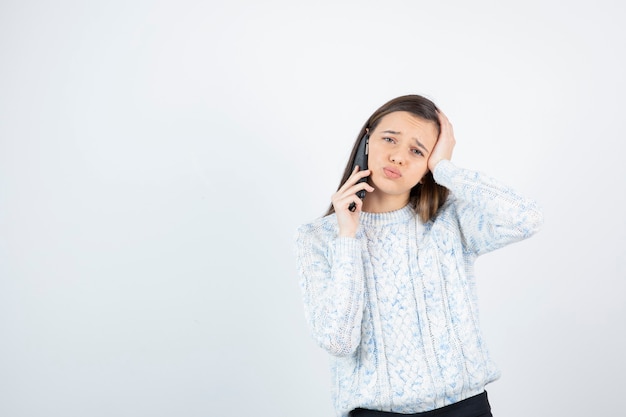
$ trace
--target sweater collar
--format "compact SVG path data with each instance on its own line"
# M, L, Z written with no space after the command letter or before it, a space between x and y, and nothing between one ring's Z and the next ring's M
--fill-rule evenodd
M410 219L415 217L415 210L408 204L400 209L394 211L379 213L361 212L360 217L360 223L367 225L380 226L405 222Z

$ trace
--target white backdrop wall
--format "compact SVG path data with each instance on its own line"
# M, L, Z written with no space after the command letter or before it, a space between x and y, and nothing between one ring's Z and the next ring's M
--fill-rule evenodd
M458 143L453 160L459 165L488 172L540 201L547 220L539 236L483 257L477 265L484 331L504 377L488 387L495 416L619 415L625 385L626 253L624 140L626 7L618 1L435 2L431 1L260 2L164 1L53 2L28 0L0 2L0 416L331 416L326 354L314 345L305 325L292 251L292 239L296 226L324 214L359 128L373 110L395 96L415 92L433 99L453 121Z

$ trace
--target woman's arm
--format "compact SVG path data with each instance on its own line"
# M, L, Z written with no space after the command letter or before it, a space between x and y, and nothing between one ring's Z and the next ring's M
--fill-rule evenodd
M543 215L536 202L521 195L509 187L482 173L456 167L453 163L447 160L441 160L437 165L433 173L436 182L448 188L451 192L452 205L456 214L455 225L460 229L466 250L479 255L497 249L506 245L529 237L538 231L543 222Z
M299 228L296 237L296 259L304 303L305 315L317 343L331 354L337 356L346 356L352 354L360 344L361 326L364 299L363 263L361 259L361 249L359 240L351 237L335 237L336 231L327 230L319 221L311 225L306 225Z
M451 191L450 201L445 205L456 212L455 219L441 219L454 222L451 226L460 229L466 250L479 255L531 236L538 231L543 222L543 215L534 201L524 197L505 185L490 177L481 173L456 167L450 161L456 141L451 123L443 113L439 112L441 130L437 143L427 162L436 182Z

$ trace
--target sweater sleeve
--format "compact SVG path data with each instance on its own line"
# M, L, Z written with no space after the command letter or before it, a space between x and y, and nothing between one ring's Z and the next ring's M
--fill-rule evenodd
M529 237L539 230L543 222L543 215L535 201L522 196L507 186L484 174L460 168L447 160L443 160L437 164L433 173L436 182L448 188L451 192L452 204L455 208L457 225L461 232L466 250L477 255L483 254Z
M319 345L331 354L337 356L346 356L352 354L358 347L360 341L364 294L363 264L361 260L361 251L358 239L332 236L330 230L323 230L319 224L301 226L296 233L296 261L304 302L305 316L310 327L314 338Z

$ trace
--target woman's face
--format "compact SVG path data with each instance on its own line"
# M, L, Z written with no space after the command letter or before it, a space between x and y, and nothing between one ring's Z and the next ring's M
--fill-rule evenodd
M370 131L368 164L371 174L368 181L376 190L372 193L377 199L390 197L403 198L408 202L410 191L422 178L428 171L428 159L437 141L438 135L436 124L404 111L397 111L384 116L373 131Z

